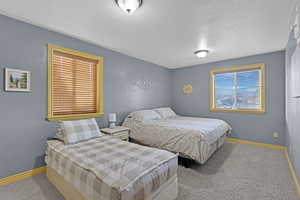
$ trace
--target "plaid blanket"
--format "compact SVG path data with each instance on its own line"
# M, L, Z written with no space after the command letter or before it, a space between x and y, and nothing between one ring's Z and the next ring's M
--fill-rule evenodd
M84 197L90 200L140 200L145 199L156 191L162 184L166 182L177 173L177 157L175 154L165 151L142 146L120 140L106 135L104 135L98 138L72 145L65 145L59 141L48 141L48 146L47 151L46 162L48 166L54 169L67 181L73 184L76 189L83 194Z

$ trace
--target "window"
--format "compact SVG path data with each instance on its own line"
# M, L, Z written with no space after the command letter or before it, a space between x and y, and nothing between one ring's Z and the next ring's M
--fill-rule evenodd
M93 117L97 117L103 114L103 58L98 56L88 54L52 45L48 45L48 120L52 121L57 120L68 120Z
M210 71L211 81L211 93L210 110L217 112L232 112L255 113L265 113L265 96L264 75L265 73L264 64L255 64L241 67L225 69L219 69Z

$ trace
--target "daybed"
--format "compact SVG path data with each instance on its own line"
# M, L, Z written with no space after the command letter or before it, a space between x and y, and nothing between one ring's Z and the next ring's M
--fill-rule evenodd
M82 134L86 134L94 137L87 140L74 142L74 136L70 136L72 143L68 143L58 140L48 140L47 145L46 159L47 167L47 176L50 182L54 184L67 200L163 200L168 199L172 200L176 199L178 193L177 182L177 176L178 160L176 155L167 151L151 148L123 141L100 133L94 120L93 122L85 125L85 127L78 128L78 124L85 124L81 122L71 126L66 130L70 131L70 127L76 129L77 133L82 130L81 134L77 135L77 138L84 138ZM84 128L89 128L89 131L85 131Z

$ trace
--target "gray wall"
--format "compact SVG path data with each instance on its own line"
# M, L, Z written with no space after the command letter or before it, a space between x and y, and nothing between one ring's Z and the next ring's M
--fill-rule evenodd
M178 113L183 115L204 117L221 118L228 122L233 128L232 137L254 141L281 145L285 145L285 131L284 126L285 100L284 96L285 92L285 79L284 70L285 62L284 51L261 55L242 58L207 64L172 70L172 108ZM250 64L254 64L257 63L265 63L266 67L266 114L252 114L232 113L210 112L209 107L209 71L218 68L225 68ZM193 93L190 95L185 95L181 92L183 84L191 83L193 86ZM273 138L272 134L275 130L280 133L279 138Z
M293 163L295 169L298 175L299 178L300 174L300 137L299 133L300 127L300 99L291 98L291 66L290 61L291 63L291 57L294 53L297 45L293 35L294 35L294 33L290 33L290 35L286 50L286 123L287 143L289 151L289 156ZM296 55L300 60L300 56L298 53L297 55Z
M98 55L104 57L104 93L105 113L118 112L118 122L121 122L128 112L140 109L172 105L173 109L180 114L195 116L220 118L229 122L233 128L233 137L255 141L285 145L284 114L284 82L284 52L278 52L267 54L190 67L181 69L171 70L102 48L85 42L40 28L0 15L0 110L0 178L21 172L44 165L42 158L44 153L46 139L53 136L55 132L55 123L46 121L47 109L47 43L50 43ZM262 62L266 64L266 114L261 115L232 113L210 113L209 108L209 74L210 69L237 66ZM32 93L3 92L3 67L27 69L32 72ZM192 95L187 96L182 94L181 89L185 83L192 83L194 91ZM100 127L107 126L107 120L105 116L98 120ZM281 136L277 139L272 137L272 131L278 131ZM296 151L300 149L293 148L291 157L299 156ZM296 164L298 172L300 163Z
M46 121L47 109L47 42L65 47L75 49L104 57L104 93L105 113L118 112L119 122L124 118L127 113L136 109L149 108L169 105L171 101L170 86L170 71L164 68L93 45L56 33L52 32L0 15L0 124L0 178L35 168L43 165L42 156L44 154L46 138L54 136L55 130L55 124ZM32 72L32 92L28 93L6 92L3 91L3 67L19 68L29 70ZM98 120L102 127L107 123L105 117Z

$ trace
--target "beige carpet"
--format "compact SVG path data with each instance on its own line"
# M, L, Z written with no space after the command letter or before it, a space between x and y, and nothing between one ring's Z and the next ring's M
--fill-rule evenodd
M235 144L227 142L205 165L193 165L188 169L180 166L178 171L179 179L179 195L178 200L270 200L299 200L294 187L283 152L278 150L269 149L243 144ZM63 200L63 198L58 192L47 180L44 174L43 174L9 185L0 188L0 200Z

